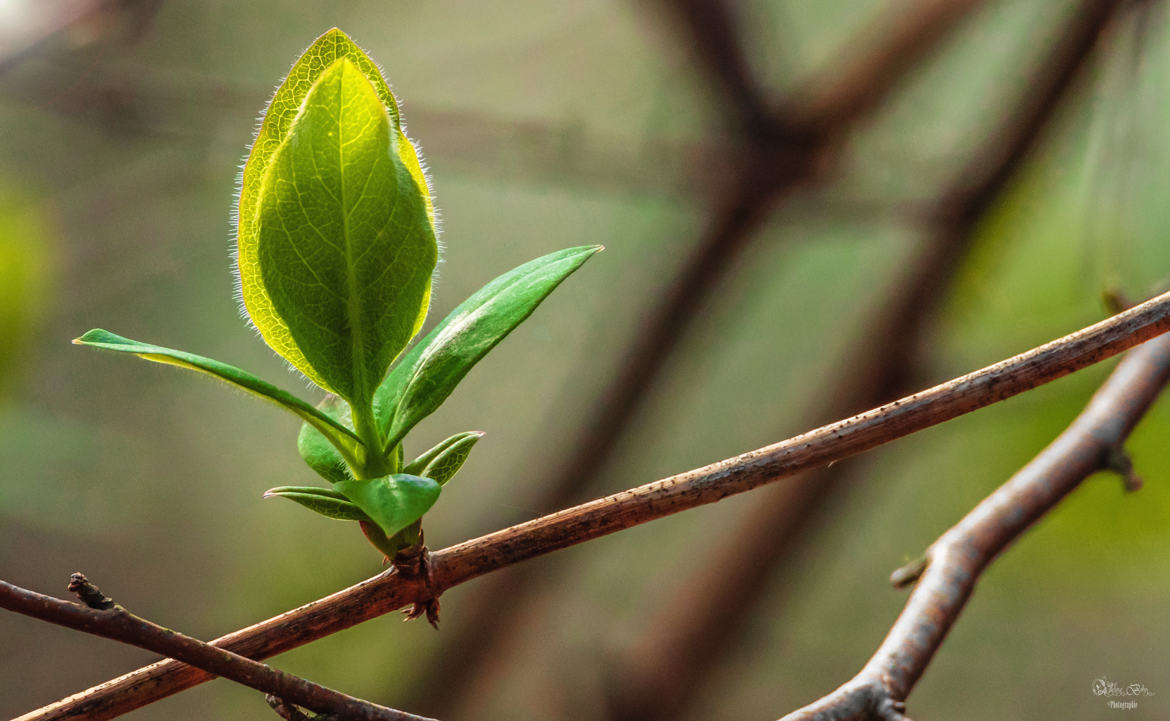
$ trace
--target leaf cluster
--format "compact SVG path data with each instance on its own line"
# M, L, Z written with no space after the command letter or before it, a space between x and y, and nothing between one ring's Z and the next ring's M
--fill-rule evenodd
M475 364L536 309L546 296L601 247L573 247L532 260L493 280L466 300L409 349L427 316L438 249L434 207L416 147L403 132L397 101L375 63L342 32L334 28L322 36L297 60L267 108L243 171L237 210L236 267L244 310L267 344L328 395L315 406L239 368L206 357L133 340L96 328L74 342L202 372L278 405L304 421L296 445L301 456L330 486L286 486L270 489L264 496L286 498L329 518L358 522L368 539L388 557L421 541L421 520L483 434L476 431L457 433L407 463L403 446L407 434L444 401Z

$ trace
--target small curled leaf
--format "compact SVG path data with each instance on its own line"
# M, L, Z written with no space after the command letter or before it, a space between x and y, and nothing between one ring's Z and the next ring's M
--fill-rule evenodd
M297 441L298 452L307 465L331 483L353 479L350 470L341 454L325 436L312 425L306 423L301 426ZM339 424L347 428L352 428L349 405L339 397L331 394L316 406L318 410Z
M459 470L467 458L472 448L485 434L480 431L470 431L451 436L417 458L405 467L404 472L430 478L444 486Z

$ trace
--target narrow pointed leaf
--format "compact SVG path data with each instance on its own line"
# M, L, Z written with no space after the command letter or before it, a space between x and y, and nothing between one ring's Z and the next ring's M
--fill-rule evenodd
M441 485L445 485L458 471L466 460L472 448L483 436L483 432L471 431L454 435L439 444L406 467L405 472L433 479Z
M438 499L441 485L430 479L404 474L393 475L370 480L353 480L335 484L335 488L362 510L377 524L388 537L393 536L419 519Z
M269 345L317 384L326 388L327 384L311 367L283 319L276 311L261 277L257 237L261 190L272 160L288 136L310 90L323 72L341 58L349 59L368 80L390 118L395 139L393 150L407 170L422 197L431 227L435 233L434 210L429 189L416 148L402 131L396 99L373 61L342 32L335 28L318 38L294 65L268 105L242 174L237 211L237 265L243 304L253 322ZM415 333L421 327L429 300L429 287L415 323Z
M304 423L301 428L297 440L297 449L303 460L316 472L331 483L352 479L351 473L344 459L337 449L319 430L309 423ZM349 405L339 397L331 394L316 407L319 411L343 427L351 428L350 409Z
M359 508L341 494L330 490L313 487L294 486L272 488L264 493L264 498L275 497L280 497L289 499L319 514L336 520L359 521L369 521L368 516Z
M398 443L411 428L439 407L473 366L518 325L566 278L602 247L598 246L583 246L558 251L526 263L500 276L479 290L453 311L420 342L401 358L378 390L375 400L375 411L379 416L379 423L391 444Z
M273 402L296 415L319 431L327 440L354 460L358 456L361 443L351 431L311 405L287 392L253 375L233 366L208 358L185 352L128 339L101 329L93 329L72 342L105 350L132 354L148 360L182 367L209 375L266 400Z
M326 70L312 86L285 140L272 158L261 191L256 235L259 273L275 313L283 320L308 365L301 370L352 403L367 405L390 363L411 338L429 290L438 249L422 197L408 170L392 149L395 142L391 120L370 82L354 63L343 57Z
M267 490L262 496L266 498L270 496L287 493L315 494L320 496L337 500L348 500L346 496L341 492L331 488L324 488L316 486L281 486Z
M483 436L483 431L468 431L452 435L444 439L428 450L421 454L404 467L403 472L414 475L422 475L421 471L438 456L453 445L469 435Z

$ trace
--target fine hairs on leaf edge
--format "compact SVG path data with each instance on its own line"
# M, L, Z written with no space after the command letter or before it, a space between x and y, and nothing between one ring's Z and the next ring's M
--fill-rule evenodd
M368 401L391 362L421 328L430 305L432 273L437 259L430 200L412 147L397 125L395 100L367 57L341 33L328 33L301 58L273 100L247 165L240 194L237 251L240 285L246 308L266 343L323 389L342 395L353 407L356 432L370 448L377 448ZM367 179L346 200L346 186ZM345 220L361 208L355 222ZM346 139L340 146L328 138ZM345 99L340 111L332 105Z
M420 144L410 137L402 108L404 103L394 90L383 67L361 46L337 26L333 26L304 47L278 82L254 121L252 139L246 146L244 154L235 173L232 199L229 211L229 268L232 279L232 294L238 314L252 332L285 367L287 372L301 381L306 390L318 391L323 389L287 359L269 345L246 307L239 261L240 204L246 169L273 102L289 79L291 73L306 54L326 38L339 34L344 40L355 47L374 68L393 100L394 106L391 116L393 125L410 146L417 162L423 182L421 190L428 199L433 236L436 246L436 263L431 275L429 298L433 298L438 285L440 266L445 260L445 243L442 237L442 216L436 197L435 184ZM394 361L410 348L409 342Z

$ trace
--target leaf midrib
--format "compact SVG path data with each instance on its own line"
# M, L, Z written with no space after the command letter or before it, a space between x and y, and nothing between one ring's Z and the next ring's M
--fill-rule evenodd
M344 150L345 142L343 136L345 126L342 120L342 115L347 73L340 73L336 112L338 131L337 135L339 172L341 180L339 184L339 197L342 213L342 232L345 250L347 282L348 282L346 306L351 332L351 350L354 372L354 392L364 400L367 395L368 385L365 366L365 347L361 314L356 293L357 281L352 254L353 250L349 230L349 210L346 193Z

